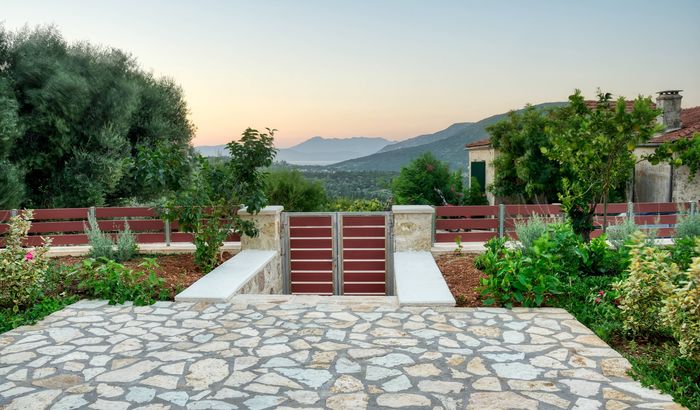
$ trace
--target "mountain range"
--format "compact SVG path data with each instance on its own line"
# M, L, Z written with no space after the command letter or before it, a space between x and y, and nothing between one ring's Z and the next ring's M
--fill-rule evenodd
M468 154L465 148L466 144L490 137L485 128L503 119L509 114L505 113L489 117L475 123L456 123L445 129L432 134L423 135L396 143L388 146L376 153L363 157L349 160L331 165L330 168L341 170L373 170L398 171L409 162L426 152L431 152L439 159L448 163L453 170L460 169L465 171L468 161ZM560 106L565 103L555 102L533 105L538 109L545 109Z
M275 161L298 165L327 165L365 156L378 152L387 145L392 145L394 141L379 137L326 138L317 136L289 148L279 148L276 155ZM228 156L225 145L194 147L203 156Z
M427 152L431 152L439 159L450 164L451 169L460 169L465 170L468 162L468 154L465 149L465 145L488 137L487 127L505 118L509 113L504 113L485 118L477 122L469 122L455 123L444 129L431 134L425 134L397 142L378 137L329 138L314 137L290 148L279 149L275 160L298 165L324 165L331 169L354 171L364 170L371 171L398 171L412 160ZM218 156L227 155L224 145L195 147L203 156ZM551 102L534 105L536 109L546 109L566 104L561 102Z

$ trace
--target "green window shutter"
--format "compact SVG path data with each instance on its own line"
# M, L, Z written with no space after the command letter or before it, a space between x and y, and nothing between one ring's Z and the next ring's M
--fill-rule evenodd
M486 186L486 161L475 161L471 162L470 169L470 175L472 178L476 178L480 186L481 192L485 192Z

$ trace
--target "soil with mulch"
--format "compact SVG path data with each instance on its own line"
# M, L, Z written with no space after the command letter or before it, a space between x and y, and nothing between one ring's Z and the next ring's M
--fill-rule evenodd
M484 306L482 296L478 290L480 283L480 279L488 276L474 266L474 259L479 255L473 254L444 254L435 257L436 262L443 275L447 284L457 303L457 306L464 307L475 307Z
M158 266L155 270L156 276L165 280L165 286L175 292L184 289L188 287L208 272L203 272L194 262L194 254L174 254L168 255L154 254L152 255L140 255L133 259L122 263L125 267L138 271L143 269L138 266L143 263L146 258L154 258ZM69 256L55 258L54 260L63 265L74 265L79 264L88 257L79 257ZM223 252L219 262L222 263L230 258L234 255L228 252Z

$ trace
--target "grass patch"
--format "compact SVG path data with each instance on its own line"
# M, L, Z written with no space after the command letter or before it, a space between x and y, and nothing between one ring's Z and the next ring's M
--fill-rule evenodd
M79 300L79 296L66 296L64 297L47 297L39 301L27 309L17 312L13 312L12 309L6 309L0 310L0 334L23 325L31 325L51 314Z

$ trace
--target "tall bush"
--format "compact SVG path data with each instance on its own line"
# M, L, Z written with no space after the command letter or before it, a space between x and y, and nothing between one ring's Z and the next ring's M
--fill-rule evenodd
M4 237L6 244L5 250L0 252L0 277L2 285L0 287L0 307L11 308L16 312L34 302L41 291L41 283L48 267L47 252L51 243L51 239L44 239L43 245L32 250L26 249L22 246L31 227L31 220L34 213L30 210L24 210L18 215L10 218L8 231Z
M665 301L673 292L673 280L680 274L677 265L670 260L670 252L657 247L645 245L645 236L640 232L634 235L630 253L629 275L616 286L620 293L620 306L625 329L633 333L650 332L660 332L659 325L661 319L661 310Z
M681 286L671 293L667 298L661 311L664 325L671 329L675 338L678 340L681 353L696 360L700 360L700 258L696 257L687 272ZM695 244L700 248L700 240Z
M165 215L167 219L179 221L181 227L193 233L196 247L195 262L206 273L218 264L217 255L228 233L232 231L239 232L249 236L256 236L259 232L252 221L241 219L238 213L243 204L248 212L256 215L267 203L265 192L265 175L263 168L270 166L275 154L273 142L275 129L268 129L266 134L250 128L244 131L240 140L228 142L227 147L231 158L211 162L199 156L193 175L193 182L187 189L179 191L169 198Z

